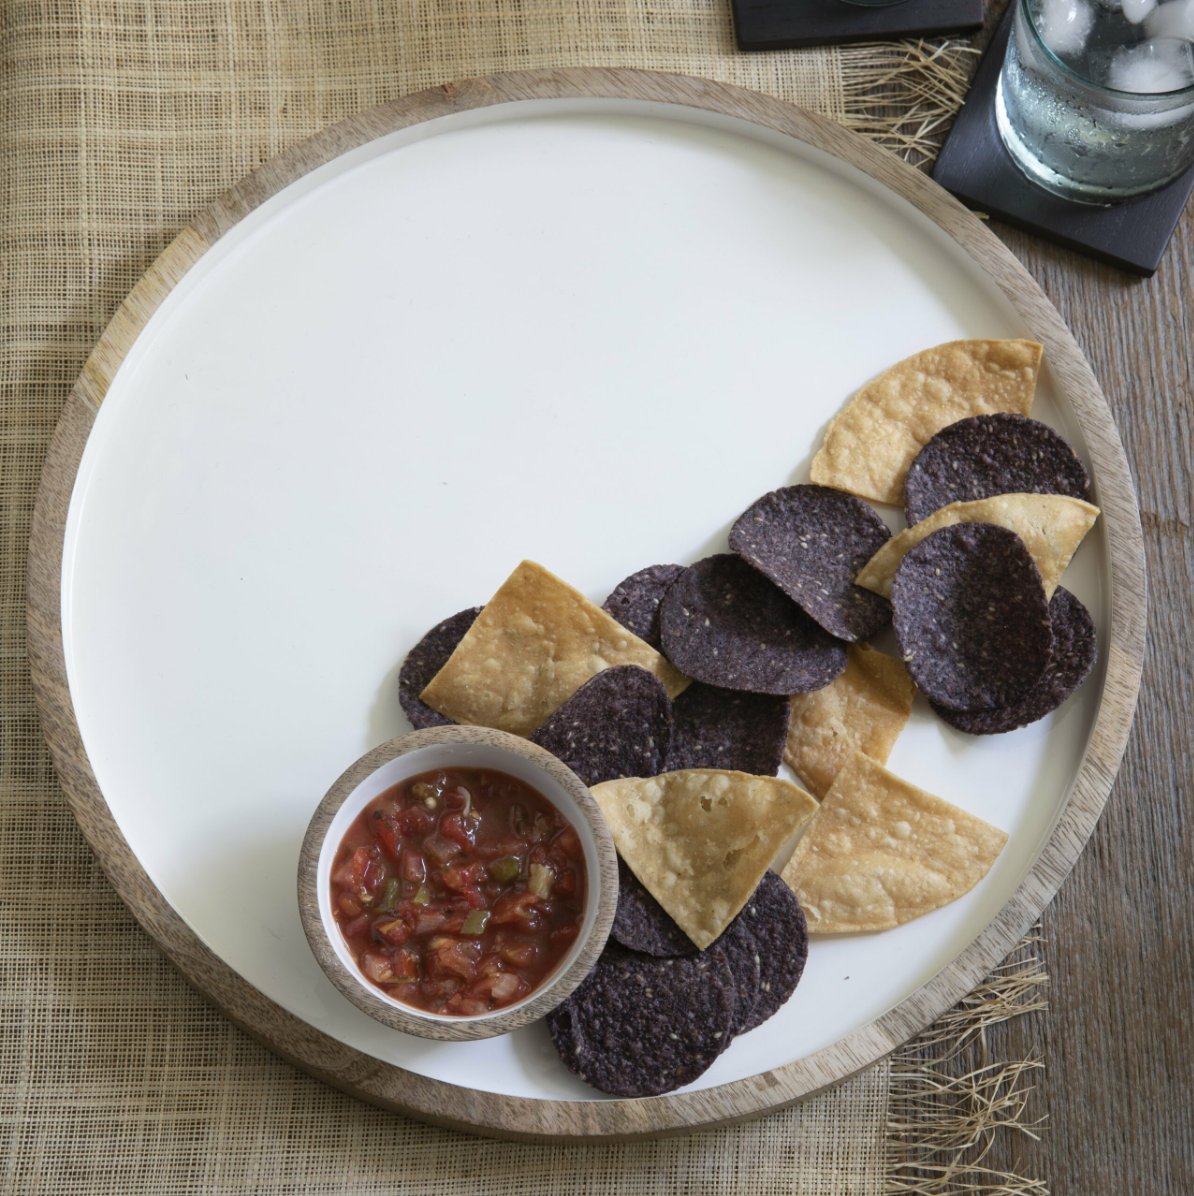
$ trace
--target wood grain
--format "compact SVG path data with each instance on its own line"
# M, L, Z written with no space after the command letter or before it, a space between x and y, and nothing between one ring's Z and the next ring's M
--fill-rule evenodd
M920 173L836 125L763 95L704 80L630 69L579 69L525 72L466 81L389 103L334 126L267 164L222 197L173 242L120 307L68 401L50 448L34 516L29 558L28 613L30 661L43 727L73 811L119 894L187 978L246 1030L307 1071L365 1099L433 1122L505 1136L627 1139L741 1120L809 1096L871 1064L927 1025L974 987L1019 941L1074 865L1103 807L1128 737L1143 658L1146 584L1138 510L1122 447L1099 386L1064 323L1012 254L970 213ZM64 529L72 486L89 430L115 371L174 283L227 230L285 186L338 155L382 135L435 117L514 101L594 97L678 104L751 121L838 157L892 189L948 234L999 286L1044 348L1055 379L1084 430L1110 550L1112 595L1104 690L1089 746L1072 793L1039 860L995 919L951 965L888 1014L806 1059L733 1084L651 1100L552 1102L503 1097L428 1079L367 1057L321 1034L263 997L209 950L161 896L122 836L95 781L74 716L63 657L60 581Z
M595 965L609 935L617 906L619 882L617 857L611 832L591 792L571 770L548 751L518 736L485 727L448 725L417 730L382 743L349 766L329 789L311 818L300 850L297 886L298 909L306 936L318 963L342 994L365 1013L392 1028L421 1037L443 1041L477 1040L508 1033L547 1015L582 982ZM495 758L528 761L541 777L555 782L575 805L593 835L597 868L590 867L586 898L596 905L596 916L578 954L563 972L525 1000L484 1018L446 1018L426 1014L408 1005L399 1007L387 1000L354 969L344 966L332 945L331 936L340 936L339 927L326 923L320 911L318 883L319 861L334 817L361 784L381 767L407 754L445 745L457 752L479 747L504 754ZM404 775L418 775L417 765ZM577 815L565 809L563 813L577 820ZM482 763L481 767L503 767Z
M1194 829L1189 802L1194 792L1194 666L1194 424L1194 208L1188 208L1156 276L1141 280L993 222L992 229L1015 251L1060 310L1100 378L1124 440L1138 488L1151 588L1151 633L1135 730L1106 810L1087 849L1042 919L1051 1008L992 1029L989 1048L995 1058L1021 1058L1034 1051L1048 1065L1035 1111L1049 1117L1040 1141L1010 1133L998 1137L988 1163L1044 1178L1054 1196L1131 1193L1147 1196L1185 1196L1194 1190Z

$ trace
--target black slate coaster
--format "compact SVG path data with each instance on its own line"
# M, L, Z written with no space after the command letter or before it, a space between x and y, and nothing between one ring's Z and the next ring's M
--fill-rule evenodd
M1028 180L1011 159L1003 145L996 126L995 92L1014 15L1014 3L999 27L979 67L973 85L935 164L933 178L968 206L1124 270L1148 276L1154 274L1194 186L1194 167L1161 189L1146 196L1104 207L1069 201L1051 194Z
M732 0L738 47L743 50L769 50L973 31L981 27L983 19L983 0L908 0L881 7L866 7L839 0Z

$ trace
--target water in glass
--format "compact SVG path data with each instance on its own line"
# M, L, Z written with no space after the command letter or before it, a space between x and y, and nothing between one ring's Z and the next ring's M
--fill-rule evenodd
M1019 0L1013 0L1018 6L996 97L997 124L1008 152L1028 176L1055 194L1104 204L1150 191L1176 177L1194 162L1194 0Z

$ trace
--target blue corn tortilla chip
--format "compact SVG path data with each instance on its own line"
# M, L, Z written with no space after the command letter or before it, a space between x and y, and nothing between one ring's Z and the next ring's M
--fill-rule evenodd
M1053 635L1053 645L1045 671L1025 694L1010 705L986 711L966 712L952 710L934 703L934 710L949 725L962 732L975 735L989 735L1007 733L1042 719L1069 698L1088 676L1098 657L1097 637L1093 621L1083 604L1063 587L1057 587L1049 606L1049 612Z
M734 979L724 953L714 949L688 957L656 958L610 944L584 982L546 1018L552 1039L564 1065L598 1090L623 1097L653 1097L690 1084L706 1071L730 1040L736 999Z
M1043 423L1017 413L998 413L964 419L945 427L927 442L911 464L904 485L905 514L910 525L920 521L942 507L957 501L971 501L1008 493L1060 494L1090 502L1090 480L1084 465L1064 438Z
M765 1022L789 999L801 979L808 954L808 938L805 917L794 894L775 872L767 871L754 893L720 937L704 952L698 952L691 941L634 876L633 872L619 858L620 880L619 903L610 939L634 955L673 958L721 953L730 969L734 999L727 1040Z
M760 967L759 995L739 1032L744 1034L772 1017L791 997L801 979L808 956L808 937L805 916L794 893L776 873L768 870L754 893L721 938L734 934L736 923L742 922L744 930L749 933Z
M852 642L870 638L891 620L891 606L885 598L853 583L860 570L892 535L884 522L867 503L850 494L821 485L796 485L770 492L751 505L734 524L729 535L729 547L771 581L833 636Z
M762 981L762 963L761 954L749 921L739 914L709 950L720 950L724 953L734 978L736 1000L733 1019L730 1030L731 1035L742 1033L750 1026L754 1011L760 997Z
M831 636L770 581L735 554L718 554L694 563L670 586L660 608L662 650L675 666L694 680L722 688L784 696L814 690L830 684L846 667L846 645Z
M672 737L672 704L662 683L648 671L632 664L604 669L586 682L531 735L529 739L558 757L588 786L623 777L652 777L662 772Z
M930 700L952 710L975 711L1005 707L1023 696L1044 673L1052 647L1053 633L1041 574L1024 543L1015 533L998 525L977 522L944 526L913 547L898 565L891 588L895 628L903 660L914 682Z
M769 870L741 911L708 950L722 949L730 965L736 994L733 1034L744 1032L772 1016L792 994L802 974L809 946L804 915L794 894L776 873ZM619 859L619 902L610 938L634 952L663 958L698 954L696 947L642 885L624 862Z
M698 948L642 884L624 861L619 856L619 897L611 934L614 940L631 950L659 957L670 957L697 954Z
M673 724L671 745L665 771L705 768L732 770L763 776L776 776L782 760L789 722L790 705L788 697L729 690L694 682L673 702Z
M447 661L483 608L475 607L457 613L432 628L408 654L400 670L398 687L400 704L412 726L416 729L455 724L453 720L439 713L420 700L419 695Z
M652 647L660 649L660 630L659 607L668 588L685 569L681 565L654 565L643 569L624 579L609 595L602 608L630 631Z

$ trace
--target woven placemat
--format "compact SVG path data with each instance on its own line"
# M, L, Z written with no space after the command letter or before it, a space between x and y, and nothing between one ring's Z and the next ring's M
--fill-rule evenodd
M227 186L297 140L351 113L434 83L510 69L571 65L628 65L710 76L794 100L917 158L925 158L963 94L973 54L965 46L908 44L753 55L736 53L725 0L408 0L291 0L9 0L0 7L0 888L0 1191L7 1193L382 1193L517 1196L534 1193L817 1194L952 1190L995 1124L1020 1121L1031 1062L963 1062L983 1025L1037 1004L1042 977L1029 949L929 1037L826 1095L750 1125L685 1138L618 1146L545 1147L482 1141L420 1125L358 1103L297 1072L246 1037L194 994L143 933L108 885L66 807L38 727L24 652L24 562L37 479L51 433L72 382L119 301L177 231ZM979 1191L1006 1180L968 1170Z

